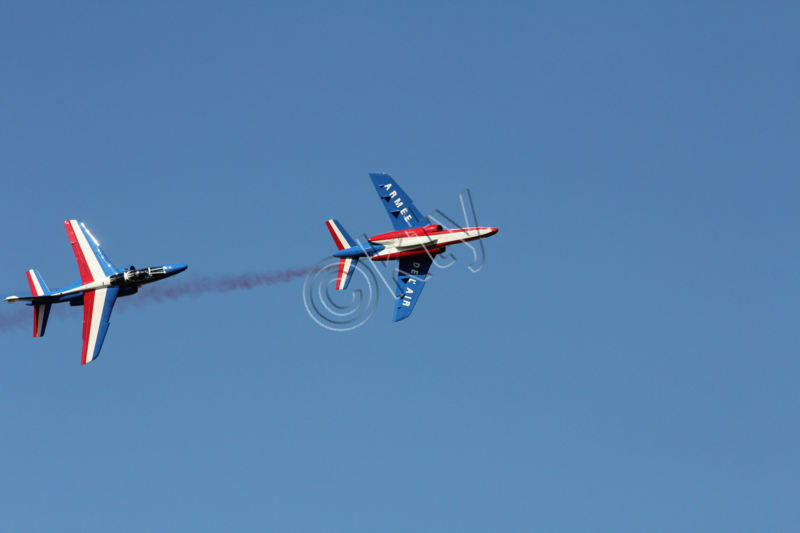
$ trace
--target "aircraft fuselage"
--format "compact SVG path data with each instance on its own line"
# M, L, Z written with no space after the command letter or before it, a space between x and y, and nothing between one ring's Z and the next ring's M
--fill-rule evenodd
M454 229L445 229L440 225L432 224L427 226L383 233L369 238L369 245L365 246L358 245L335 252L333 255L340 258L351 257L368 257L374 261L384 261L419 255L435 255L443 252L447 245L470 241L494 235L499 229L491 227L474 227Z
M84 284L78 281L66 286L52 291L48 296L49 303L59 303L68 302L73 306L83 305L83 297L85 292L110 287L120 287L119 297L128 296L137 292L140 286L170 277L186 270L187 264L171 264L140 269L131 268L99 280ZM27 305L33 305L32 301Z

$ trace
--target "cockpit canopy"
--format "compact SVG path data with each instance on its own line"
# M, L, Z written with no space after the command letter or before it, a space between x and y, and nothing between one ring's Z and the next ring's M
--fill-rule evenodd
M139 283L150 281L152 281L155 276L167 274L164 266L144 268L138 270L132 265L120 273L112 276L112 282Z
M151 269L145 269L135 270L131 269L124 272L123 275L125 281L145 281L151 277L149 271Z
M137 269L132 265L120 272L111 276L111 283L113 286L122 285L128 286L139 285L156 281L177 274L186 270L187 266L183 264L173 264L171 265L164 265L145 268Z

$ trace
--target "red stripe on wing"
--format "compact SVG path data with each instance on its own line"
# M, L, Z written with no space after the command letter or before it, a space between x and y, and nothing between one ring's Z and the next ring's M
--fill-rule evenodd
M65 221L65 225L69 240L71 244L77 261L82 282L85 284L94 281L92 274L82 250L77 237L70 221Z

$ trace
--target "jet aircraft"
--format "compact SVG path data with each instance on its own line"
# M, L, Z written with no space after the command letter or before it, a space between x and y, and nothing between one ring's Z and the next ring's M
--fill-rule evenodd
M9 296L5 300L9 303L24 301L33 307L33 337L40 337L44 335L52 303L68 302L72 306L84 306L82 364L89 363L98 357L109 325L109 320L116 298L135 294L141 285L154 282L177 274L187 269L186 264L173 264L137 269L133 266L120 270L113 265L100 248L99 244L83 222L76 220L67 220L64 224L78 264L81 279L67 286L50 291L37 270L33 269L27 271L28 282L32 293L30 297Z
M336 219L327 220L326 224L338 249L333 255L339 259L336 289L345 290L360 257L367 257L374 261L399 260L399 266L395 298L394 322L407 318L411 313L425 284L427 274L435 256L444 252L448 245L487 237L499 232L495 227L472 227L447 230L438 224L433 224L419 212L408 195L401 189L390 175L383 173L371 173L370 177L394 227L394 231L369 237L367 244L356 243Z

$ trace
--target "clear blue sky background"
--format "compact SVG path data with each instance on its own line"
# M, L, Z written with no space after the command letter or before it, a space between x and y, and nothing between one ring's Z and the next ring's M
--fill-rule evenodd
M487 266L477 276L460 267L435 275L409 321L391 324L392 304L384 293L374 319L353 333L332 333L314 324L304 311L300 282L139 307L120 300L100 360L80 367L80 308L55 308L46 338L32 340L29 325L0 333L0 531L281 531L475 531L793 531L800 520L798 273L800 9L796 3L536 3L296 4L289 8L252 3L7 4L0 20L0 168L2 203L0 282L6 294L25 292L24 270L36 266L52 287L79 276L61 221L75 216L87 222L117 265L186 262L191 266L182 278L309 266L334 250L322 221L335 216L353 233L378 233L391 228L366 174L379 170L391 172L423 210L458 211L457 192L470 187L481 222L502 230L486 242Z

